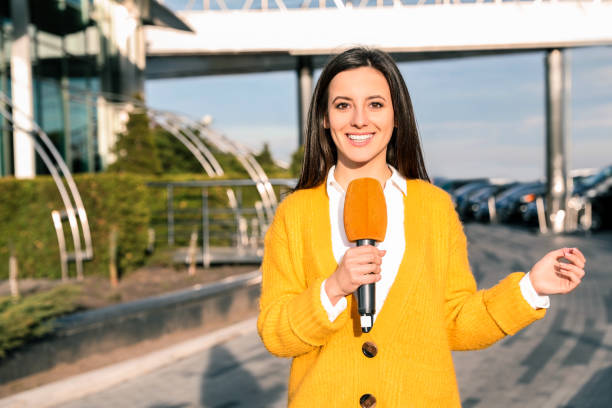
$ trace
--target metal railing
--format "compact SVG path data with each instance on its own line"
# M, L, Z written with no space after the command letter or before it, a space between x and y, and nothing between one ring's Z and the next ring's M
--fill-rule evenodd
M179 248L178 259L187 264L192 261L193 251L187 250L187 242L193 242L193 232L198 231L200 249L196 259L207 268L212 263L225 263L258 262L263 254L263 242L266 231L272 219L266 215L261 201L253 197L258 197L256 181L250 179L230 180L220 180L172 182L148 182L149 188L165 189L166 194L165 223L166 234L157 234L157 236L165 235L169 246ZM271 187L276 187L280 196L290 191L296 184L296 179L271 179L267 181ZM217 191L230 190L237 192L235 202L223 201L219 198L225 196L221 193L215 195L215 188ZM250 200L242 199L246 193L250 193ZM162 223L153 226L159 230ZM247 200L251 203L246 205Z

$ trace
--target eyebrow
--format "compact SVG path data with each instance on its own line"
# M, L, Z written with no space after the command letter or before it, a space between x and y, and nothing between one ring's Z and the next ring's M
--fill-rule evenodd
M384 100L385 102L386 100L383 96L379 95L373 95L366 98L366 100L369 100L379 98ZM336 96L332 101L332 103L335 103L337 99L341 99L352 100L350 97L342 96Z

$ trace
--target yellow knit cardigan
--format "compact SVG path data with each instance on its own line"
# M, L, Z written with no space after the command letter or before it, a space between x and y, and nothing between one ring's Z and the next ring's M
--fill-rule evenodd
M274 355L293 358L289 382L289 407L359 407L361 395L370 394L377 399L377 408L434 407L460 407L460 399L450 350L467 350L483 348L543 317L546 309L534 310L524 299L518 286L523 273L512 273L490 289L478 291L468 261L465 234L447 193L425 181L408 179L404 221L406 248L395 280L371 331L367 334L361 333L356 302L347 295L348 307L334 322L330 322L320 300L321 283L338 268L332 250L328 199L324 183L314 188L296 191L283 200L266 235L262 270L263 276L258 331L267 349ZM362 354L362 344L367 341L376 343L378 354L371 359Z

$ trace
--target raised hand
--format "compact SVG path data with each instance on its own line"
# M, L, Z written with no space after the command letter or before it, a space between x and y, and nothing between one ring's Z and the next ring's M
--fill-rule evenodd
M548 253L533 266L529 275L532 284L537 293L542 296L556 294L565 294L570 292L576 288L580 283L585 274L584 268L586 261L584 255L576 248L561 248Z

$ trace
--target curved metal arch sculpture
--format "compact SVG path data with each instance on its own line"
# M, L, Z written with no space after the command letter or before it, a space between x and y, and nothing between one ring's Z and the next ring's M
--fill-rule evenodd
M219 163L210 150L190 128L183 126L183 124L176 116L166 112L154 110L151 110L152 113L160 115L164 117L181 132L182 132L198 147L201 152L206 158L210 164L214 169L217 176L221 176L224 175L224 171Z
M57 187L66 212L71 231L75 253L74 254L78 280L83 279L83 270L82 265L83 261L93 258L93 248L90 229L86 211L76 184L68 167L48 136L31 117L25 115L33 129L23 129L33 140L35 150L38 154L49 171ZM0 115L4 117L15 127L12 111L20 112L14 106L8 96L0 91ZM80 231L82 231L85 251L81 251L81 242ZM9 107L10 111L5 108ZM43 143L40 143L37 138Z
M145 110L152 121L160 126L172 135L178 140L194 155L201 165L208 176L212 177L223 176L225 171L208 148L189 128L182 126L183 124L177 120L175 116L167 112L146 108L146 106L138 108ZM232 188L226 188L226 193L228 200L230 206L236 215L238 215L238 205L236 195Z
M207 142L213 145L222 152L232 154L242 165L251 179L256 183L256 188L262 200L266 215L266 223L269 224L272 220L278 202L276 196L267 176L262 168L253 156L251 152L244 146L228 138L223 134L216 132L196 121L185 117L172 114L179 120L198 131L198 135Z
M72 95L80 94L85 98L91 98L100 96L111 99L120 100L124 103L129 103L135 108L145 110L151 120L161 126L183 144L196 158L208 176L212 177L221 176L225 173L220 165L208 148L200 139L214 146L223 152L232 154L246 170L248 175L256 184L256 188L261 198L265 215L265 226L270 225L278 202L275 193L264 170L258 163L249 149L239 143L228 138L224 135L209 128L196 121L181 115L148 107L145 103L139 100L121 95L98 92L85 91L75 88L71 88ZM232 203L236 203L235 193L230 189L226 189L229 202L233 209ZM193 130L198 131L197 136Z

